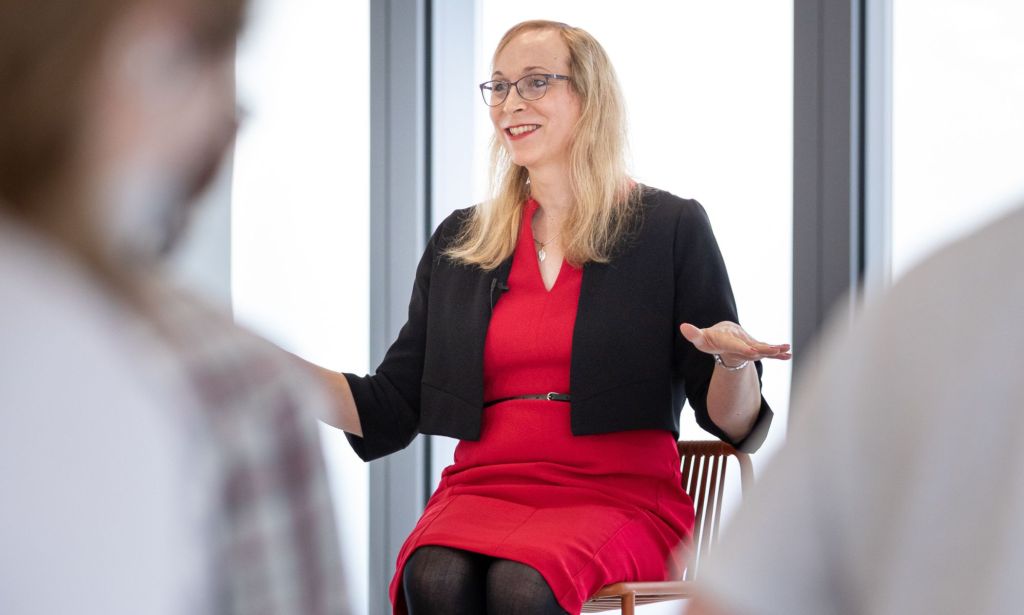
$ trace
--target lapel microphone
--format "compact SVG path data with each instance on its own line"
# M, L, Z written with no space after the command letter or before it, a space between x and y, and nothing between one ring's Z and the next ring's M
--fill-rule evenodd
M492 313L497 300L500 299L501 294L508 291L509 289L506 282L496 277L491 279L490 290L490 306ZM499 291L498 297L495 299L495 290Z

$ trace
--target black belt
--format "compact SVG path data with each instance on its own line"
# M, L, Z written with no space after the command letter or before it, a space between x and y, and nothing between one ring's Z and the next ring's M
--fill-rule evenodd
M562 402L570 402L571 398L570 394L566 394L551 392L544 394L531 394L502 398L486 402L483 405L485 408L496 404L508 401L522 399L544 400Z

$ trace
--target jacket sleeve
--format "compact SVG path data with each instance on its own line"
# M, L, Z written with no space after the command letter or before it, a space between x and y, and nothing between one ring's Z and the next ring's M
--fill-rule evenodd
M684 338L678 330L678 325L687 322L703 329L725 320L739 323L736 305L725 264L704 209L697 201L686 201L677 223L674 252L676 269L675 311L676 323L674 357L675 378L683 380L687 399L694 410L697 423L703 429L740 450L753 453L764 442L773 414L763 396L757 418L750 433L739 441L733 440L711 420L707 407L707 396L714 369L714 361L711 356L698 350ZM762 372L761 362L755 362L759 380Z
M440 258L439 239L444 223L429 241L417 268L406 322L373 375L363 376L348 373L344 374L352 391L363 433L362 437L346 434L356 454L366 462L406 448L418 433L420 414L420 399L426 341L430 279L436 260Z

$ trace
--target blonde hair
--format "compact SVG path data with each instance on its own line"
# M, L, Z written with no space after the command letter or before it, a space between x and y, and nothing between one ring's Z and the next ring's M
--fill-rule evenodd
M630 180L626 168L627 133L624 102L614 69L605 51L593 36L584 30L560 22L533 20L517 24L505 33L495 50L494 59L520 33L539 30L556 30L569 49L570 85L580 101L580 116L575 127L569 153L570 183L573 206L561 232L563 251L567 262L577 267L589 262L608 262L617 246L630 231L639 209L639 187ZM476 206L446 254L454 260L489 270L497 267L514 252L520 228L522 208L530 193L528 169L514 163L496 134L491 141L491 199Z

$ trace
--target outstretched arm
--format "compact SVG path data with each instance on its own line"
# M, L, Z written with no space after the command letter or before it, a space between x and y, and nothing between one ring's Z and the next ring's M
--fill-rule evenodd
M319 418L324 422L353 435L363 437L362 428L355 401L350 387L344 375L318 366L314 366L320 378L324 383L332 398L331 415Z
M331 403L327 407L326 415L316 417L327 424L353 435L362 437L362 428L353 394L347 380L342 373L332 371L304 359L293 353L289 353L307 369L312 371L315 377L320 380L331 399Z
M707 408L709 417L723 431L735 441L740 441L749 434L757 418L761 403L760 383L753 361L769 358L783 360L791 359L790 344L767 344L754 339L738 324L726 320L704 329L685 322L679 327L682 334L698 351L718 356L707 395Z

